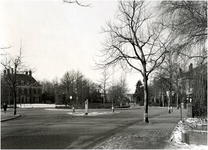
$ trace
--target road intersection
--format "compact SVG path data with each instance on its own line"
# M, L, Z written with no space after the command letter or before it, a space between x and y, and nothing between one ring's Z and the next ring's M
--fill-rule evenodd
M84 115L80 116L72 115L70 110L53 110L42 108L19 109L18 112L21 116L20 118L4 122L1 123L1 149L63 149L65 148L70 149L84 149L103 148L107 149L112 148L132 148L136 149L143 148L163 148L171 135L171 132L175 125L180 119L179 110L175 110L173 114L168 114L166 108L159 108L149 107L149 116L150 124L145 124L142 122L143 108L125 109L117 109L113 114L111 110L95 109L90 110L88 117ZM118 145L119 139L125 141L123 144ZM81 113L85 110L76 110L76 113ZM96 114L96 112L103 115L90 115L90 113ZM129 140L124 139L128 137ZM134 139L136 139L136 144Z

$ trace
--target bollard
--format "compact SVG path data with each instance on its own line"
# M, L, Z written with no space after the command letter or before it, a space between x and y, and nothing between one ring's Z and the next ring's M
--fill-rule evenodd
M171 113L171 109L169 105L168 108L168 113Z
M112 112L114 112L114 107L112 105Z
M88 115L88 100L86 100L85 103L85 115Z
M173 107L170 107L171 111L172 113L173 111Z

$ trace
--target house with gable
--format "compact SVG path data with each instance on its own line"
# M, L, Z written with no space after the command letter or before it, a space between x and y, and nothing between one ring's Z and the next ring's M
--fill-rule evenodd
M189 66L189 67L188 71L184 72L180 69L180 85L181 93L184 93L185 99L184 97L184 101L186 101L186 103L190 103L194 107L195 115L197 115L199 116L207 112L207 64L201 64L195 67L194 68L192 62Z
M17 104L32 103L41 103L42 101L42 87L35 79L32 75L32 71L25 71L24 74L16 74L16 95L17 99L16 100ZM14 97L8 82L5 78L10 77L10 81L15 76L13 70L14 69L6 69L8 70L4 70L4 73L2 79L3 85L2 83L1 90L1 104L6 103L9 105L13 105L14 103Z

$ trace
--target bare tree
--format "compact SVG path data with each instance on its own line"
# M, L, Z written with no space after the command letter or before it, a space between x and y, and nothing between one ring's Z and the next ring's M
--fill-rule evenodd
M66 98L70 98L70 96L74 95L75 78L76 77L75 74L76 74L74 70L73 70L69 72L67 71L64 75L61 80L61 85L63 86L65 94L66 94Z
M22 46L20 46L19 53L16 57L12 58L5 57L5 59L1 61L1 65L3 66L4 70L4 72L3 77L4 81L8 87L8 88L11 92L12 94L13 99L14 97L14 115L16 115L16 109L17 105L16 107L17 95L17 88L18 84L17 79L17 73L18 73L22 70L19 70L23 68L21 68L22 60Z
M103 97L103 103L104 105L107 99L106 93L107 91L107 86L109 85L109 81L108 81L110 77L110 75L107 70L108 69L104 69L102 73L102 77L99 82L101 84L101 88L104 96Z
M165 39L159 39L162 34L163 28L158 24L154 22L150 14L146 8L146 3L143 1L123 1L125 2L120 1L119 3L118 12L114 22L108 22L106 28L105 26L104 31L108 36L104 46L106 47L101 51L104 60L98 64L105 68L113 65L121 64L123 66L127 66L139 72L143 76L144 90L144 122L148 123L148 78L150 74L162 63L165 57L165 49L163 49L161 43ZM162 35L165 37L166 35Z
M114 80L113 85L108 88L108 93L112 102L112 105L114 105L114 103L121 105L123 104L121 103L125 101L125 98L128 91L127 85L126 82L126 78L121 76L119 80L120 81L115 82Z
M63 2L71 4L76 4L83 7L90 7L92 5L90 4L84 4L78 0L63 0Z
M159 8L161 11L162 25L170 29L172 32L172 37L177 40L176 41L175 46L178 50L178 54L188 57L189 59L194 58L200 58L203 60L202 61L207 58L207 49L205 45L207 37L207 1L189 1L183 0L181 1L162 1Z

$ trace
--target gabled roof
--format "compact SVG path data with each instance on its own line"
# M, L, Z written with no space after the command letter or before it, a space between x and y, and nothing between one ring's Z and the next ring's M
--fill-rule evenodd
M32 84L36 82L37 82L33 77L28 75L22 74L17 74L16 77L17 81L23 81L21 80L26 81L30 81L31 84L32 82Z
M25 74L16 74L16 79L17 83L20 82L24 81L24 83L28 83L29 81L29 85L36 86L41 86L32 76ZM10 77L14 76L14 74L10 74Z
M200 74L208 73L207 72L207 65L205 64L201 64L203 65L196 66L196 67L191 69L191 71L189 68L189 70L185 72L181 72L180 76L182 77L180 78L187 79L192 79L193 77L194 76Z

